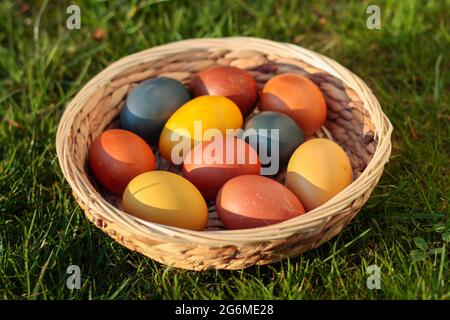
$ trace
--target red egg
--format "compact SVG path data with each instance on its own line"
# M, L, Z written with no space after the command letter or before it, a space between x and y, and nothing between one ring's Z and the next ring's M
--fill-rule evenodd
M247 72L239 68L228 66L217 66L203 70L196 74L191 81L190 88L191 92L195 97L205 95L224 96L232 100L239 108L244 116L244 117L252 112L256 104L258 97L258 88L255 79Z
M240 175L259 175L261 170L261 164L257 152L248 144L242 140L230 136L225 138L216 138L215 140L199 144L191 150L184 160L183 165L183 176L196 186L207 200L214 200L221 187L229 180Z
M281 184L276 181L266 177L254 175L243 175L234 178L225 183L218 194L216 201L216 208L220 219L226 228L231 229L243 229L261 227L281 222L296 217L305 213L305 210L302 204L295 194Z
M305 135L311 135L321 127L325 121L327 112L325 99L321 91L314 82L303 76L293 73L286 73L277 76L269 80L264 87L261 95L259 108L264 111L274 111L286 114L292 118L300 127Z
M141 138L137 135L129 131L118 129L111 129L104 132L94 140L91 146L89 156L90 165L95 177L108 190L118 195L122 195L129 182L137 176L145 172L154 170L156 167L155 159L152 151L148 144Z

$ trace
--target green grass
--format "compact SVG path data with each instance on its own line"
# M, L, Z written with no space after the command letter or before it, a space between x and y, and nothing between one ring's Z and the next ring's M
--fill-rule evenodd
M446 0L426 1L373 1L381 6L381 30L367 30L366 25L366 8L372 1L192 1L96 1L76 1L81 7L82 29L70 31L65 28L66 8L72 1L31 1L29 10L25 11L21 1L5 0L0 5L0 299L31 299L190 298L359 299L450 299L449 272L450 229L449 212L450 187L449 104L450 1ZM81 87L100 70L121 57L146 48L185 38L231 36L254 36L298 44L324 54L340 62L365 80L374 91L394 127L392 156L378 185L362 211L340 235L319 248L292 259L268 266L254 267L241 271L193 272L168 268L120 246L89 223L75 202L59 168L55 150L55 136L58 122L65 106ZM73 291L66 288L66 268L72 264L80 265L82 274L82 289ZM366 267L376 263L381 269L381 290L367 290ZM90 34L98 27L106 28L108 36L102 41L95 41Z

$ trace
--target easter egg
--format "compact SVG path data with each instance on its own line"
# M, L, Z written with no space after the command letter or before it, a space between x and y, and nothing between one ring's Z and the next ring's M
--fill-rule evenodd
M176 80L169 78L161 77L144 81L131 91L126 98L126 102L121 112L121 128L134 132L146 140L152 142L157 140L164 125L167 120L176 110L190 99L189 93L182 83Z
M323 204L345 188L352 182L352 169L350 161L343 149L337 144L331 140L319 138L320 139L312 139L302 144L293 154L288 164L286 178L286 186L297 195L307 210L312 210Z
M93 173L97 180L110 191L121 196L130 180L142 173L156 169L155 159L151 149L145 141L134 133L125 130L117 129L112 129L102 132L92 143L89 154L89 162Z
M272 78L265 85L260 97L260 109L263 111L276 111L284 113L291 117L301 128L304 134L308 136L312 134L322 126L326 119L326 104L325 99L320 89L312 81L305 77L294 73L285 73Z
M304 208L301 202L291 191L281 184L269 178L256 175L243 175L234 178L225 183L218 194L216 202L216 206L219 217L224 226L229 229L243 229L260 227L278 223L299 216L305 212Z
M180 164L189 151L196 145L203 141L210 141L214 137L227 135L227 129L235 130L242 127L243 121L242 115L239 109L234 102L225 97L215 96L202 96L191 100L178 109L169 119L166 123L162 131L159 142L159 149L162 156L167 160L176 164Z
M263 152L265 156L268 155L278 160L280 166L287 164L290 157L295 150L304 140L302 131L295 121L286 115L278 112L265 111L255 115L248 120L245 126L247 140L259 153Z
M243 115L245 116L251 113L256 104L258 96L258 88L255 79L247 72L239 68L228 66L216 66L204 70L196 74L193 78L190 84L190 91L195 96L209 95L216 96L224 96L232 100L240 109Z
M232 178L240 175L251 174L260 175L261 165L257 153L250 145L235 137L218 138L212 141L200 143L190 151L183 161L183 176L195 185L207 200L215 199L219 191L223 184Z
M127 187L123 195L123 207L125 212L147 221L182 228L199 231L203 230L206 226L208 218L208 208L200 192L186 179L176 174L166 171L150 171L142 174L134 178Z

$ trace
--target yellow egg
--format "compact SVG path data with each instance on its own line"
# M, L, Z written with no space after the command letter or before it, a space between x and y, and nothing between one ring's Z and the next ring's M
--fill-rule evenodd
M180 165L182 160L195 145L203 141L207 141L211 140L211 134L217 133L223 135L227 134L226 129L237 129L242 127L243 123L243 118L239 108L234 102L227 98L219 96L200 96L186 103L173 114L166 123L161 134L159 142L159 149L162 156L167 160Z
M352 181L352 169L351 164L345 152L341 147L331 140L319 138L310 140L298 147L291 157L288 165L286 177L286 186L296 194L308 211L316 208L326 202L349 185Z
M126 212L147 221L188 229L201 231L206 227L208 216L208 209L205 201L201 194L194 185L184 178L171 172L165 171L151 171L140 175L133 179L128 185L123 196L123 207Z

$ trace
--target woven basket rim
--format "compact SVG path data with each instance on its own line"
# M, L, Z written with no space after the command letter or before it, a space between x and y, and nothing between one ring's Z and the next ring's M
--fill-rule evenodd
M377 99L367 85L357 76L334 60L312 51L293 44L277 42L265 39L250 37L227 37L225 38L206 38L182 40L144 50L124 57L113 63L88 81L67 106L59 125L56 138L57 155L62 170L76 197L84 199L86 203L95 204L113 215L117 223L121 223L128 226L131 231L147 235L150 231L153 238L158 238L162 241L182 242L187 241L202 244L216 244L220 245L250 243L280 239L284 239L300 230L311 230L316 229L335 214L344 209L350 201L357 199L366 190L365 185L373 183L388 161L391 150L391 135L393 128L388 118L383 112ZM194 231L143 221L116 208L101 197L101 195L88 186L81 184L82 178L74 165L67 147L68 131L71 126L73 117L80 110L87 99L95 94L97 90L110 81L119 70L142 63L156 60L172 53L176 53L192 49L208 49L221 47L234 50L252 50L268 53L275 52L281 56L296 58L341 80L348 86L354 90L361 100L375 127L375 137L378 143L372 159L359 177L353 181L350 185L323 205L301 216L276 224L253 229L214 231Z

